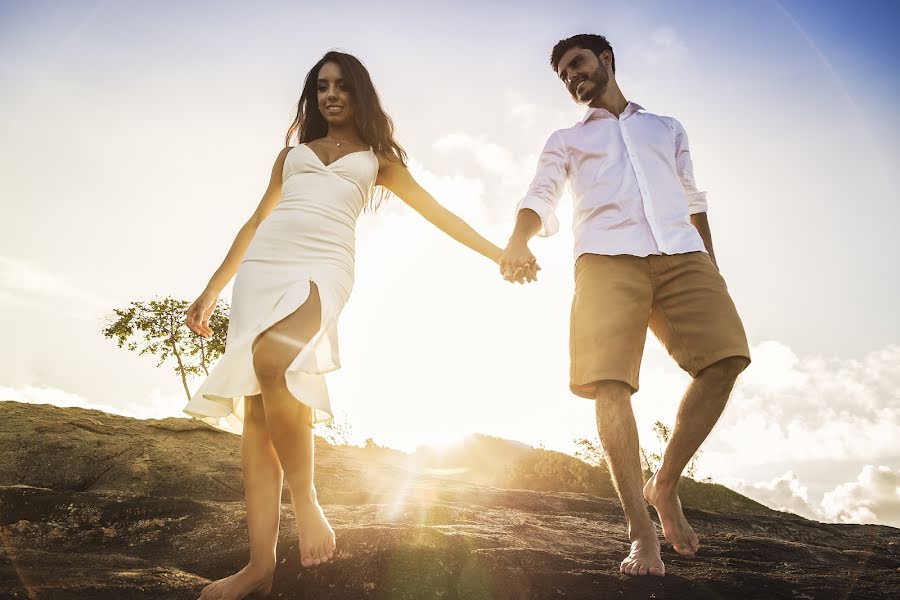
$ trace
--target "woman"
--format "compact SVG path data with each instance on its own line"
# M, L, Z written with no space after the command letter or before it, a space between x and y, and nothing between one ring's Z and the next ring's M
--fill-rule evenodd
M283 477L287 479L299 533L302 566L320 565L334 557L335 535L318 502L313 481L313 423L332 416L323 374L339 367L336 323L353 285L355 223L361 211L389 190L450 236L497 263L501 251L420 188L407 169L405 152L393 138L393 122L384 112L367 70L354 56L334 51L327 53L308 73L293 123L286 134L286 146L295 134L300 144L283 149L275 161L269 186L253 216L240 230L225 259L187 314L187 325L198 335L210 337L209 319L222 289L236 273L225 354L185 409L190 415L243 429L241 448L250 545L250 561L240 572L206 586L201 599L236 598L270 591L274 571ZM384 186L376 195L374 186Z

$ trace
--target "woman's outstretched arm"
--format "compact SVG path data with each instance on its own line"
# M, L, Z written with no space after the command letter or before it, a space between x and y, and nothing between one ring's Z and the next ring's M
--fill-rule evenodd
M463 220L440 204L424 189L414 179L407 168L399 161L379 156L379 173L375 183L385 187L437 227L454 239L495 262L499 260L502 250L483 237Z
M208 321L215 307L220 293L234 276L259 225L270 213L280 198L284 160L290 148L284 148L277 157L273 166L268 187L255 211L248 220L240 229L222 263L210 279L204 290L187 311L186 322L191 330L204 337L212 336L212 331L208 325Z

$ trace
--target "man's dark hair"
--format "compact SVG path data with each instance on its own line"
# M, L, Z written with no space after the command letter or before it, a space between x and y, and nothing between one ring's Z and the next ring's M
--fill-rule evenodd
M559 41L554 47L551 54L550 63L555 73L558 69L559 63L562 57L566 52L575 47L590 50L598 57L604 51L609 50L612 56L611 68L615 75L615 56L612 47L606 38L602 35L588 34L580 34Z

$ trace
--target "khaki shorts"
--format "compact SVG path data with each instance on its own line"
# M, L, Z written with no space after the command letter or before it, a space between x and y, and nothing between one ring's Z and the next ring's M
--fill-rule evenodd
M683 370L694 376L704 368L724 358L735 356L751 359L743 326L723 279L705 252L693 252L684 254L647 256L583 254L577 259L575 269L575 287L570 326L570 389L578 396L594 399L595 382L613 379L627 383L635 393L639 387L639 372L648 326Z

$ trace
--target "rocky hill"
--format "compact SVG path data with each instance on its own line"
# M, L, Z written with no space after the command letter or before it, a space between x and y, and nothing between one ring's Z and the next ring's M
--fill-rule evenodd
M683 495L688 516L704 544L697 558L679 557L664 544L665 578L629 578L616 569L628 546L621 511L602 470L565 456L480 436L451 452L424 450L411 455L385 449L332 446L319 440L316 473L320 497L338 536L338 560L309 570L300 569L295 526L285 501L273 598L484 599L578 598L737 599L900 598L900 531L891 527L823 524L770 510L721 486L688 482ZM247 554L238 438L189 419L142 421L89 410L0 401L0 598L58 599L196 598L205 583L243 567ZM571 490L588 485L591 493L550 490L554 487Z

